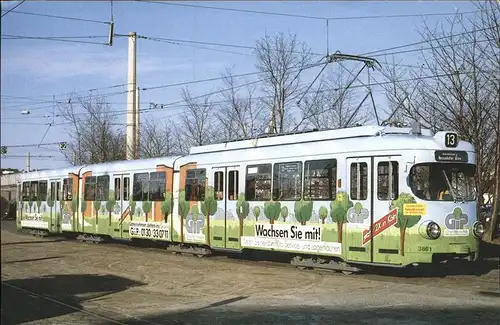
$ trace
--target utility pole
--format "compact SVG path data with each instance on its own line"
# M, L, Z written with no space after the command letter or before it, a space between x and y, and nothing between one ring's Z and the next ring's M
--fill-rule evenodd
M26 172L30 172L30 152L27 152L27 159L26 164L27 164L26 168Z
M139 159L140 149L140 127L139 129L140 121L140 88L138 87L136 88L135 109L135 159Z
M136 96L136 32L130 32L129 37L128 69L128 83L127 106L127 114L126 137L127 160L132 160L135 156L137 139L136 138L137 117Z

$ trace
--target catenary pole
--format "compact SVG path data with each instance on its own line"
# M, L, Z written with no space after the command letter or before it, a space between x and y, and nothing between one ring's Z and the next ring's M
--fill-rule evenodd
M140 88L138 87L136 88L135 109L135 158L139 160L140 150L140 99Z
M28 172L30 172L31 168L30 159L30 152L27 152L26 170Z
M127 105L127 114L126 137L127 160L131 160L135 158L136 140L136 128L137 124L136 119L137 115L136 108L136 60L136 32L129 32L129 37L128 70L128 82Z

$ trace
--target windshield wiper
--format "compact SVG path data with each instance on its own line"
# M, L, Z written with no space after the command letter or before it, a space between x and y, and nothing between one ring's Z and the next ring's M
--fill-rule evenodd
M442 172L445 178L449 192L450 192L453 198L455 204L457 202L457 198L453 190L450 182L447 176L445 171L443 169Z

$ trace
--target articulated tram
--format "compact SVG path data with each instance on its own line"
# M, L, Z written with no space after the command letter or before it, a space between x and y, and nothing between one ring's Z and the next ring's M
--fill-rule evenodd
M189 155L104 163L22 174L19 178L17 228L42 233L73 234L84 240L97 241L107 238L127 240L141 239L165 242L170 250L205 255L217 250L236 252L259 250L288 253L293 256L292 263L303 266L322 267L351 271L370 265L403 267L409 265L435 263L451 259L476 260L479 240L484 230L483 224L476 219L476 195L474 186L475 152L472 144L459 140L457 133L442 131L434 134L416 124L412 127L366 126L263 137L192 147Z

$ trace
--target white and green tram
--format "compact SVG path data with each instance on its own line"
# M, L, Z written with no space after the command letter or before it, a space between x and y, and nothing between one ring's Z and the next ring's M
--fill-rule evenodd
M70 190L71 201L64 205L66 212L65 226L53 226L59 219L50 222L49 232L72 232L91 239L106 237L125 239L139 238L165 242L171 250L186 251L201 255L217 250L236 252L255 250L291 253L293 264L353 271L366 265L395 266L436 263L452 259L477 260L479 240L485 228L476 218L477 205L474 182L475 168L475 150L469 142L459 140L457 133L444 131L434 134L416 124L412 127L368 126L270 136L193 147L188 155L88 165L53 173L66 174L58 179L72 183L63 188ZM39 179L43 175L36 172L24 174L20 184ZM35 224L23 222L30 214L18 214L18 227L25 228ZM37 215L41 221L49 216Z

